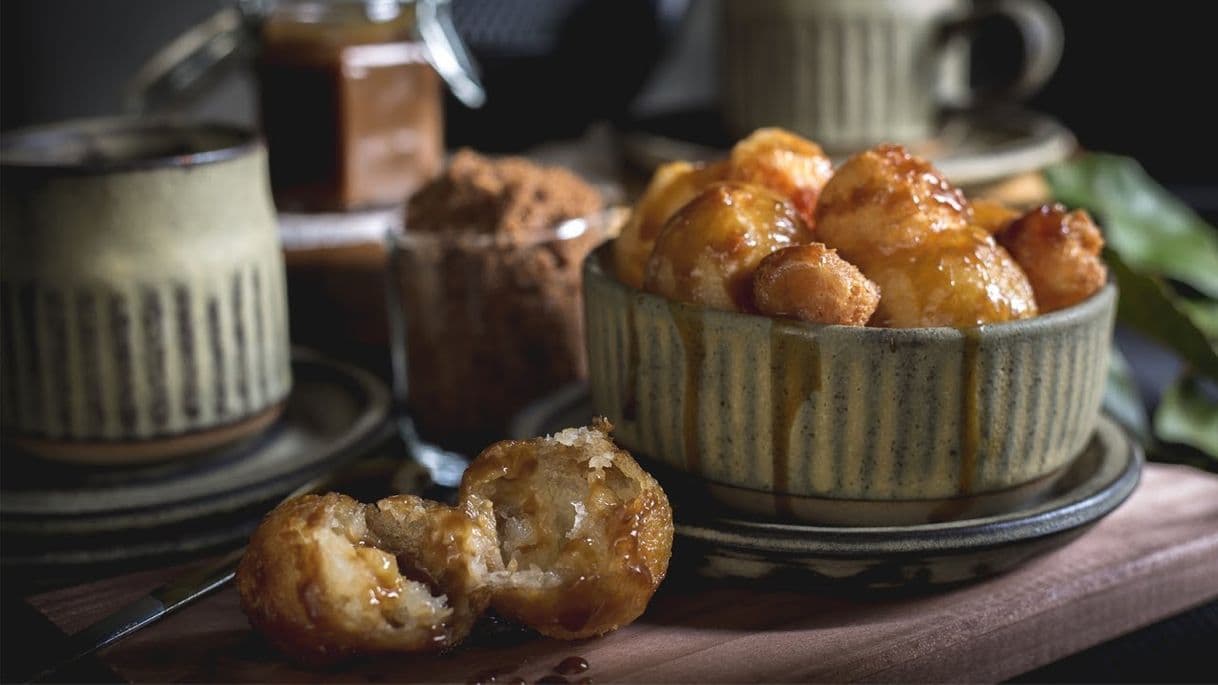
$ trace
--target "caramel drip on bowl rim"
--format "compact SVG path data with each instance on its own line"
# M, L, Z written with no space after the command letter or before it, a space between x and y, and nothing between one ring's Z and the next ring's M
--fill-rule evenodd
M774 320L771 328L770 341L770 373L772 436L772 486L777 516L787 518L793 515L790 497L791 444L800 409L813 393L819 391L821 377L819 346L815 338L805 338L798 335L796 325Z
M682 342L684 361L684 372L682 402L682 416L683 442L686 470L693 474L701 474L701 460L699 436L699 406L701 373L705 358L704 336L703 325L697 309L678 302L669 302L669 308L675 325Z
M976 473L981 429L979 408L980 380L979 357L980 339L980 327L960 329L963 336L963 349L961 361L961 402L959 432L959 459L958 494L964 495L970 494L975 486Z

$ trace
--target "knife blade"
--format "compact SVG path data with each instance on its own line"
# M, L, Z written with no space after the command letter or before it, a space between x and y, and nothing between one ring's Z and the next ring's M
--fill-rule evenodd
M229 553L217 561L204 567L187 572L117 610L69 637L52 659L52 665L35 674L28 682L40 682L81 659L120 640L143 627L220 588L233 579L236 567L244 551L242 547Z
M146 626L224 586L234 578L236 568L245 551L241 546L212 563L184 573L68 637L54 652L49 661L51 665L36 673L27 683L43 681L68 666L122 639ZM325 489L341 479L344 467L324 473L294 489L284 500Z

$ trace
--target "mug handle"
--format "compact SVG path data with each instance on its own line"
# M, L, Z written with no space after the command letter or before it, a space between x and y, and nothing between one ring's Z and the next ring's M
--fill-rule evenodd
M1006 85L970 88L959 94L941 96L942 104L959 108L974 107L1000 101L1016 101L1025 99L1045 84L1055 71L1060 61L1064 43L1064 36L1061 21L1055 11L1042 0L994 0L979 5L967 16L944 27L940 47L947 47L955 37L972 35L982 20L998 17L1006 18L1015 24L1021 35L1025 48L1024 61L1019 75Z

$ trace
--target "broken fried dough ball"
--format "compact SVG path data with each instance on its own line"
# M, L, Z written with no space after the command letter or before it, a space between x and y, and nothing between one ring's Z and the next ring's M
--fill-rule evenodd
M900 328L945 326L966 327L1028 318L1037 314L1037 304L1029 281L1014 259L981 228L942 233L916 247L888 254L873 256L861 263L864 273L879 286L882 296L870 325Z
M762 185L789 200L809 228L814 228L814 215L819 195L833 172L832 162L818 145L797 135L779 128L763 128L755 131L735 145L730 154L730 179Z
M829 246L835 248L848 260L860 266L870 256L912 248L941 232L967 229L972 217L972 209L964 194L926 161L909 153L899 145L880 145L851 157L836 172L822 190L816 213L817 238Z
M864 326L875 312L880 300L880 289L854 266L820 243L783 248L771 254L761 261L754 275L753 284L757 309L765 315L792 318L813 323Z
M1060 204L1042 206L1029 211L1003 229L996 237L1022 267L1030 282L1041 311L1048 312L1064 308L1085 300L1104 286L1107 276L1106 266L1099 255L1104 244L1101 233L1087 212L1082 210L1068 211Z
M712 185L687 204L669 220L658 238L647 266L645 289L673 300L700 304L731 311L750 311L754 310L752 280L753 272L762 259L778 249L811 240L811 234L792 205L780 196L758 185L735 182L724 182Z
M710 165L695 165L680 161L662 165L658 168L613 244L614 269L619 279L635 288L643 288L646 265L658 236L664 226L673 215L709 185L726 177L728 164L722 162Z
M483 498L492 502L505 571L496 575L493 606L500 613L555 638L574 639L600 635L632 622L643 612L667 570L673 535L672 513L665 494L657 482L609 438L610 425L601 418L590 427L568 429L546 438L501 441L485 449L463 475L460 499Z
M366 506L342 494L307 495L287 501L268 514L253 535L235 575L242 607L252 625L280 650L308 664L330 664L352 656L438 650L455 645L467 636L480 614L492 603L501 613L553 637L573 639L603 634L635 620L644 610L667 571L673 535L672 512L660 485L609 438L610 424L599 418L591 427L567 429L545 439L497 442L482 453L462 478L459 506L451 507L409 495L394 496Z
M253 535L235 576L243 610L253 626L281 651L309 664L332 663L355 655L439 650L461 641L490 600L489 581L495 560L495 530L488 503L471 500L458 510L411 497L395 497L370 507L338 493L307 495L287 501L268 514ZM407 521L411 528L382 537L387 520Z

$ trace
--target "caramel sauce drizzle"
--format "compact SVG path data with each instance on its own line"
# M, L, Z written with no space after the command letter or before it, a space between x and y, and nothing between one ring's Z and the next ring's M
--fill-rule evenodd
M626 339L625 354L622 383L622 420L634 422L637 418L637 384L640 349L640 342L637 335L636 316L634 305L627 305L626 310L625 329Z
M670 302L669 307L675 325L682 342L684 353L684 383L682 404L683 416L683 439L686 467L687 471L694 474L700 473L699 417L700 375L705 357L702 323L695 310L676 302Z
M978 365L978 355L980 343L980 332L978 328L961 329L964 339L961 371L962 375L961 390L961 413L959 429L960 463L958 482L959 494L964 495L971 493L975 483L981 429L978 403L980 376Z
M820 389L820 358L818 342L794 335L794 327L775 321L771 329L770 347L771 361L771 387L772 455L773 485L776 513L780 517L791 517L793 513L789 494L790 486L790 442L800 408L809 397Z

